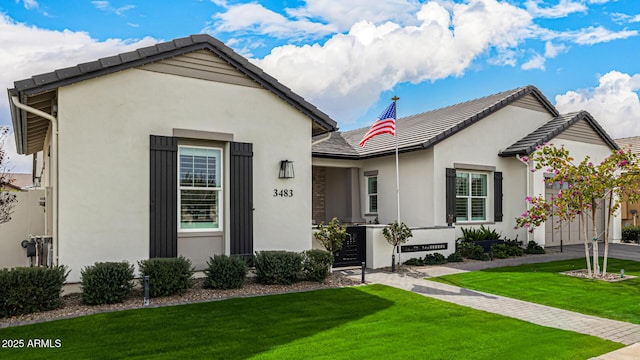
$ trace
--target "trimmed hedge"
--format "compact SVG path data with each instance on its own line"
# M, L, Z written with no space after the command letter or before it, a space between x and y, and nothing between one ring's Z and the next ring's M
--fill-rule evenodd
M640 226L636 225L637 226L630 225L628 226L624 226L622 229L622 241L628 243L634 242L636 243L640 243Z
M69 273L67 266L58 266L53 268L35 267L21 267L10 269L0 269L0 318L56 309L62 305L62 301L60 297L63 286Z
M302 270L303 256L299 253L284 251L261 251L256 253L255 260L256 279L259 283L266 284L276 284L289 285L297 281L302 278Z
M334 258L333 254L327 251L318 249L314 249L310 250L303 251L303 272L305 280L323 282L330 274Z
M546 253L544 249L544 248L539 245L534 241L530 241L527 245L527 249L524 249L524 253L529 254L544 254Z
M208 267L204 271L206 277L203 285L205 288L226 289L230 289L241 288L245 282L248 270L247 264L242 258L234 256L219 255L215 255L207 261Z
M193 285L193 281L192 276L194 271L191 261L181 256L177 258L154 258L146 260L138 261L140 272L142 277L140 280L141 285L144 286L144 277L149 276L149 297L169 296L176 294L184 295Z
M123 262L98 262L91 266L87 266L81 270L81 275L82 301L86 304L91 305L110 304L122 302L131 292L133 288L133 266L124 260Z

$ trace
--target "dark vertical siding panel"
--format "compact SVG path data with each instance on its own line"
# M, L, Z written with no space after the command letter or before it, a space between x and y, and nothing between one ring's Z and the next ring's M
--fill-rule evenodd
M177 252L177 138L156 136L151 135L150 140L150 257L177 257Z
M456 170L453 168L446 168L446 213L446 217L445 222L451 226L455 221L456 213Z
M252 256L253 252L253 195L252 144L232 142L230 145L230 189L230 253L233 255L240 255L248 258Z
M494 172L494 222L503 222L503 193L502 189L503 185L503 176L502 172Z

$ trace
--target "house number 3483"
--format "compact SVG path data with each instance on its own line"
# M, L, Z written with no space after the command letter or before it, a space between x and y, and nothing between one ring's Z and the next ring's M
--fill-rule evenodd
M293 197L294 195L294 193L292 189L273 189L273 196L276 197Z

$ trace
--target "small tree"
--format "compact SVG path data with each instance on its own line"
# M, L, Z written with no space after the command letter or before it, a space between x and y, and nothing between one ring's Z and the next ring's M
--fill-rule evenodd
M411 236L412 238L412 232L409 228L404 222L399 224L398 224L397 220L390 224L383 229L383 235L388 242L393 246L392 251L392 272L395 272L395 253L397 246L406 243Z
M0 127L0 225L11 220L11 216L13 212L13 209L18 200L16 195L8 190L8 186L11 182L11 178L10 175L6 169L6 162L8 158L4 147L5 143L5 139L9 131L8 127Z
M338 219L335 216L329 223L328 225L325 225L323 221L318 227L318 231L313 234L315 239L328 251L332 253L342 248L343 244L348 235L346 231L346 228L341 225Z
M552 175L544 180L549 184L559 183L567 186L548 202L543 196L527 197L526 201L531 204L529 209L516 219L517 227L533 229L546 221L552 215L558 217L560 221L572 221L578 216L582 229L588 277L597 277L606 275L610 226L613 216L624 200L637 201L640 197L640 167L637 157L629 151L616 150L598 165L594 165L588 156L577 165L564 147L558 148L551 146L539 147L533 155L534 171L543 169ZM598 260L598 237L603 234L605 248L602 272ZM596 219L598 208L605 212L606 225L604 229L598 229ZM593 273L590 259L588 238L592 240ZM591 229L588 228L586 217L591 218ZM525 156L524 161L530 161Z

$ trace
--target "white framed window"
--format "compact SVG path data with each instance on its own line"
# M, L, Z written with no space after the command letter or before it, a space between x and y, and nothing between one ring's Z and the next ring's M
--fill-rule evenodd
M484 173L461 171L456 171L456 222L487 221L487 212L488 174Z
M378 214L378 181L377 176L368 176L367 179L367 213L372 214Z
M178 146L178 177L178 187L179 231L208 231L221 229L222 189L222 149L205 147L189 146Z

